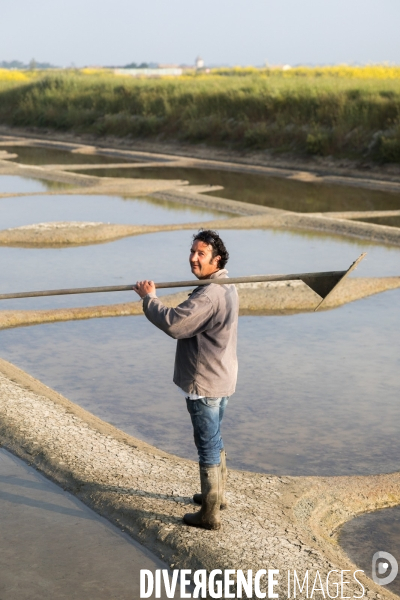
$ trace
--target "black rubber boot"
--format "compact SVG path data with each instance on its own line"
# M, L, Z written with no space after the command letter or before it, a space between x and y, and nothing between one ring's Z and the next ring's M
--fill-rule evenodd
M226 454L225 450L221 450L220 457L221 482L221 500L220 509L223 510L228 507L228 503L225 492L226 490L227 473L226 458ZM202 493L196 493L193 497L193 501L197 504L202 505Z
M224 449L220 452L220 459L221 481L221 500L220 509L224 510L228 507L228 503L225 492L226 490L227 474L226 457L226 453ZM193 497L194 503L201 505L202 503L202 493L196 493Z
M188 525L213 530L219 529L221 525L220 518L220 505L221 475L220 465L215 465L208 467L200 466L200 476L202 499L203 499L200 511L196 513L188 513L184 515L183 520Z

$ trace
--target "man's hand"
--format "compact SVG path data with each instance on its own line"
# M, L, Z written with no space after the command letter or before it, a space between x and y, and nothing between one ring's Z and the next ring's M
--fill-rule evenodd
M149 293L155 293L156 289L153 281L149 280L145 280L143 281L138 281L134 287L133 285L133 289L142 299Z

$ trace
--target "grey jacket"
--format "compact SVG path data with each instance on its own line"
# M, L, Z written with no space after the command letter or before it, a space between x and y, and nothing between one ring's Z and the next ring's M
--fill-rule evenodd
M173 382L186 392L211 397L229 396L235 392L237 376L237 359L236 350L239 301L235 285L209 285L196 287L187 300L175 308L167 308L155 294L148 294L143 301L143 309L148 320L177 341ZM209 278L227 278L227 270L221 269Z

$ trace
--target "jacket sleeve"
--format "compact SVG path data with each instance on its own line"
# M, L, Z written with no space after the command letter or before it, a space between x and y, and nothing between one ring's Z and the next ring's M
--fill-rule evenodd
M148 320L171 337L175 339L180 339L192 337L199 333L203 332L211 327L213 315L213 306L211 301L207 295L202 293L192 295L176 308L168 308L154 295L149 295L144 298L143 303L143 310Z

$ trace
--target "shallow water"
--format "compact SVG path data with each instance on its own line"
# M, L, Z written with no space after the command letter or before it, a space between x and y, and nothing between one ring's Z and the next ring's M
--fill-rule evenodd
M359 516L346 523L341 530L339 538L339 543L351 559L360 569L364 570L367 575L371 577L371 571L373 555L377 552L382 551L390 553L400 566L400 507L388 508ZM400 572L394 581L383 588L387 588L392 592L400 596ZM389 569L379 577L383 577L389 575L391 571Z
M120 600L131 600L140 596L139 577L141 567L153 570L168 567L145 549L91 510L74 497L4 450L0 450L0 523L1 531L0 562L1 566L0 593L2 600L83 600L109 600L114 597Z
M374 297L329 312L282 317L244 317L240 319L239 357L241 366L237 393L233 396L225 421L225 438L232 466L259 471L294 474L336 474L385 472L397 469L400 451L395 424L399 418L398 397L400 355L397 338L400 294L398 290ZM45 325L0 332L2 355L87 409L132 434L179 455L195 458L191 431L182 398L171 382L175 343L150 325L142 316ZM150 277L156 281L191 278L187 262L191 236L189 230L132 237L100 245L58 249L0 248L1 273L0 292L55 288L123 284ZM400 275L400 249L314 233L266 230L223 231L231 257L229 267L231 276L240 275L346 269L362 251L369 252L356 274L360 276ZM0 205L3 227L53 220L91 220L137 223L191 221L195 213L210 217L200 210L141 200L86 196L2 199ZM89 305L137 300L134 292L82 296L2 301L0 308L42 308Z
M114 196L98 195L77 195L26 196L0 199L0 228L3 229L42 222L61 221L83 221L128 224L169 224L202 221L227 217L226 213L151 198L126 198Z
M29 193L46 191L67 188L72 186L70 184L41 179L32 178L13 175L0 175L0 193Z
M214 196L299 212L311 212L361 210L394 210L400 209L400 194L359 188L317 183L309 183L258 174L235 172L223 170L169 167L142 167L129 169L107 169L78 171L91 175L113 177L176 179L188 180L192 184L201 185L205 184L222 185L225 189L210 193ZM386 224L397 225L390 222Z
M168 281L193 279L187 264L192 235L192 231L175 231L135 236L103 244L57 249L33 249L0 247L1 276L0 281L0 293L45 289L127 284L142 279L152 279L156 281ZM231 256L228 266L231 276L273 273L287 273L346 269L365 250L369 253L355 273L359 276L387 276L400 274L400 248L372 245L360 240L346 240L321 235L269 230L245 230L233 231L225 230L222 234ZM0 309L19 309L106 304L136 300L134 292L111 293L1 301ZM95 213L92 218L98 219Z
M0 150L4 150L11 154L17 154L17 158L9 159L12 162L17 162L23 164L35 165L58 164L113 164L126 161L126 159L94 154L88 154L74 153L67 150L63 150L52 148L29 146L18 146L2 145L0 141ZM135 161L129 159L129 162L137 162Z

